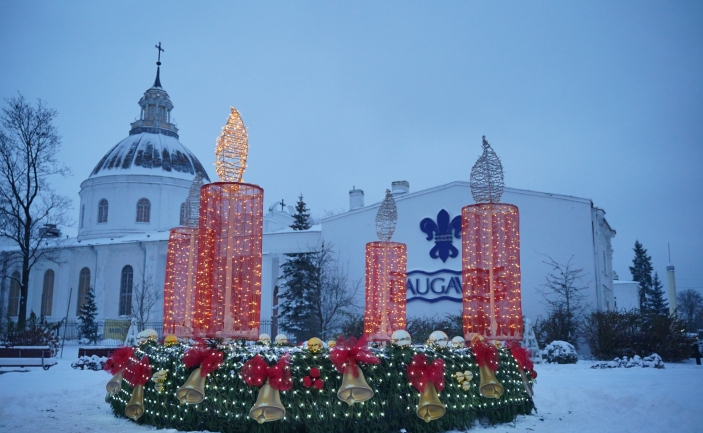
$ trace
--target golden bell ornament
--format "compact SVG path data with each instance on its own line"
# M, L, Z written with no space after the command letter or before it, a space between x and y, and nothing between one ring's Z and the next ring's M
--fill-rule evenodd
M424 390L421 394L419 403L416 412L417 416L427 422L440 418L446 413L446 409L439 399L435 386L432 382L427 382Z
M525 371L521 369L520 372L525 390L530 397L533 397L533 392L532 387L527 379Z
M499 399L502 395L504 391L504 387L497 381L495 374L487 365L479 366L479 372L480 378L479 391L483 397Z
M337 393L338 398L351 406L352 404L366 401L373 397L374 393L373 389L366 382L361 368L357 366L358 377L353 376L351 366L347 366L343 374L343 381Z
M136 421L142 416L144 412L143 395L144 391L143 389L143 385L138 384L135 385L133 390L132 395L125 409L125 415L130 418Z
M108 393L113 395L117 395L121 389L122 382L123 378L121 371L114 375L106 385L106 389Z
M205 396L205 392L204 390L206 377L201 376L201 368L197 367L190 375L184 384L177 390L176 395L181 404L197 404L203 401Z
M250 410L249 416L255 420L260 424L278 420L284 417L286 413L285 409L280 400L280 391L272 387L269 383L267 378L266 382L261 388L258 395L257 400Z

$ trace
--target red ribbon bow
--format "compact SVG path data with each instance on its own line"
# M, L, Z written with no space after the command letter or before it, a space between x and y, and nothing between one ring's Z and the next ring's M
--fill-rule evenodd
M218 368L224 362L224 355L222 352L212 349L196 346L187 350L183 358L183 362L187 368L192 368L198 366L201 368L200 374L203 378Z
M132 358L135 350L133 347L122 347L122 348L115 350L110 356L105 363L103 369L111 374L116 374L123 369L132 361L137 361Z
M287 356L282 357L273 367L269 367L266 361L259 355L256 356L244 363L240 372L240 377L250 386L262 386L267 378L271 387L280 391L287 391L292 388L293 382L289 367L289 361Z
M428 357L424 354L417 354L413 356L412 361L407 368L407 376L412 386L420 392L423 392L428 382L433 383L437 391L441 392L445 386L444 376L445 368L445 362L441 359L437 358L431 363L428 362Z
M144 356L139 362L135 362L129 365L124 371L124 378L127 382L132 384L133 386L140 385L145 385L152 376L152 369L150 365L148 357Z
M330 352L329 358L339 373L344 373L346 367L350 365L352 375L358 378L358 363L373 364L380 364L380 359L375 356L366 345L366 339L363 335L359 340L352 336L347 342L346 338L340 336L335 347Z
M510 350L512 355L517 362L520 369L524 371L529 371L534 369L534 365L531 359L531 355L529 351L525 348L521 346L518 342L514 341L510 341L507 345Z
M496 346L481 340L476 339L471 346L475 356L476 361L479 366L485 365L495 373L498 369L498 352Z

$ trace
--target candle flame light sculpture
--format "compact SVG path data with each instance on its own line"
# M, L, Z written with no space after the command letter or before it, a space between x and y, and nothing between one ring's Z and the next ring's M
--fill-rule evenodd
M376 219L377 235L381 241L371 242L366 245L366 305L364 323L364 333L369 341L390 341L393 331L406 329L406 281L407 249L405 243L389 242L394 232L397 219L397 208L390 191L386 189L386 195L379 209Z
M200 196L200 214L198 234L198 257L196 287L196 302L194 320L194 336L213 338L219 337L257 340L259 335L261 284L263 217L263 189L258 186L241 182L246 163L248 148L247 133L238 111L232 107L230 116L217 142L216 153L217 157L216 170L222 181L202 186Z
M462 209L462 250L463 331L468 342L474 335L481 335L487 339L496 340L522 340L522 319L520 277L520 259L519 212L516 206L499 202L504 188L502 166L499 159L483 136L483 153L472 169L470 181L473 196L477 204L467 206Z

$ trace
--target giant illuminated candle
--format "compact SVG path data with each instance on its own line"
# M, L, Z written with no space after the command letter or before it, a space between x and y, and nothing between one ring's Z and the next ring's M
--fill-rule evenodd
M188 339L193 336L192 324L195 301L195 282L197 258L197 228L189 227L176 227L171 230L168 245L166 273L164 288L164 325L163 332L165 336L171 334Z
M462 262L463 328L466 340L470 341L477 334L491 340L522 340L522 326L519 215L518 209L515 205L499 203L503 190L503 175L501 162L483 137L483 153L472 170L471 177L472 194L477 204L467 206L462 209Z
M406 329L406 283L407 249L405 244L396 242L390 242L395 226L397 218L397 209L390 191L386 189L386 196L379 209L376 219L377 234L380 241L366 243L366 304L364 322L364 333L369 341L390 341L393 331Z
M246 160L248 141L245 127L237 110L232 108L230 117L217 141L217 172L223 182L210 183L201 188L198 242L198 262L196 284L196 308L194 320L194 335L209 338L217 337L256 340L259 336L261 284L263 217L263 189L258 186L241 182Z
M193 337L192 323L195 304L195 284L197 260L197 243L200 189L204 183L199 172L193 180L184 207L185 227L176 227L170 231L167 256L166 276L164 286L164 326L163 333L166 335L170 334L185 338Z

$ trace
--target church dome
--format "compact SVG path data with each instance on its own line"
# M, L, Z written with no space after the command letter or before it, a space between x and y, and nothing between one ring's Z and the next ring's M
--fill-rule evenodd
M141 113L138 119L131 124L129 136L110 149L95 167L88 178L81 183L78 234L78 239L114 238L151 232L167 231L176 226L184 224L185 202L194 178L199 174L204 181L209 182L208 174L193 153L179 141L178 129L171 119L172 103L167 92L160 86L160 60L155 81L139 101Z
M103 176L136 174L141 175L154 175L192 180L196 173L200 173L203 179L209 182L209 177L199 160L179 141L178 128L171 121L171 111L174 107L167 92L161 87L160 76L160 67L158 67L154 85L145 92L139 103L141 110L140 119L132 123L129 135L106 153L90 174L89 179Z

